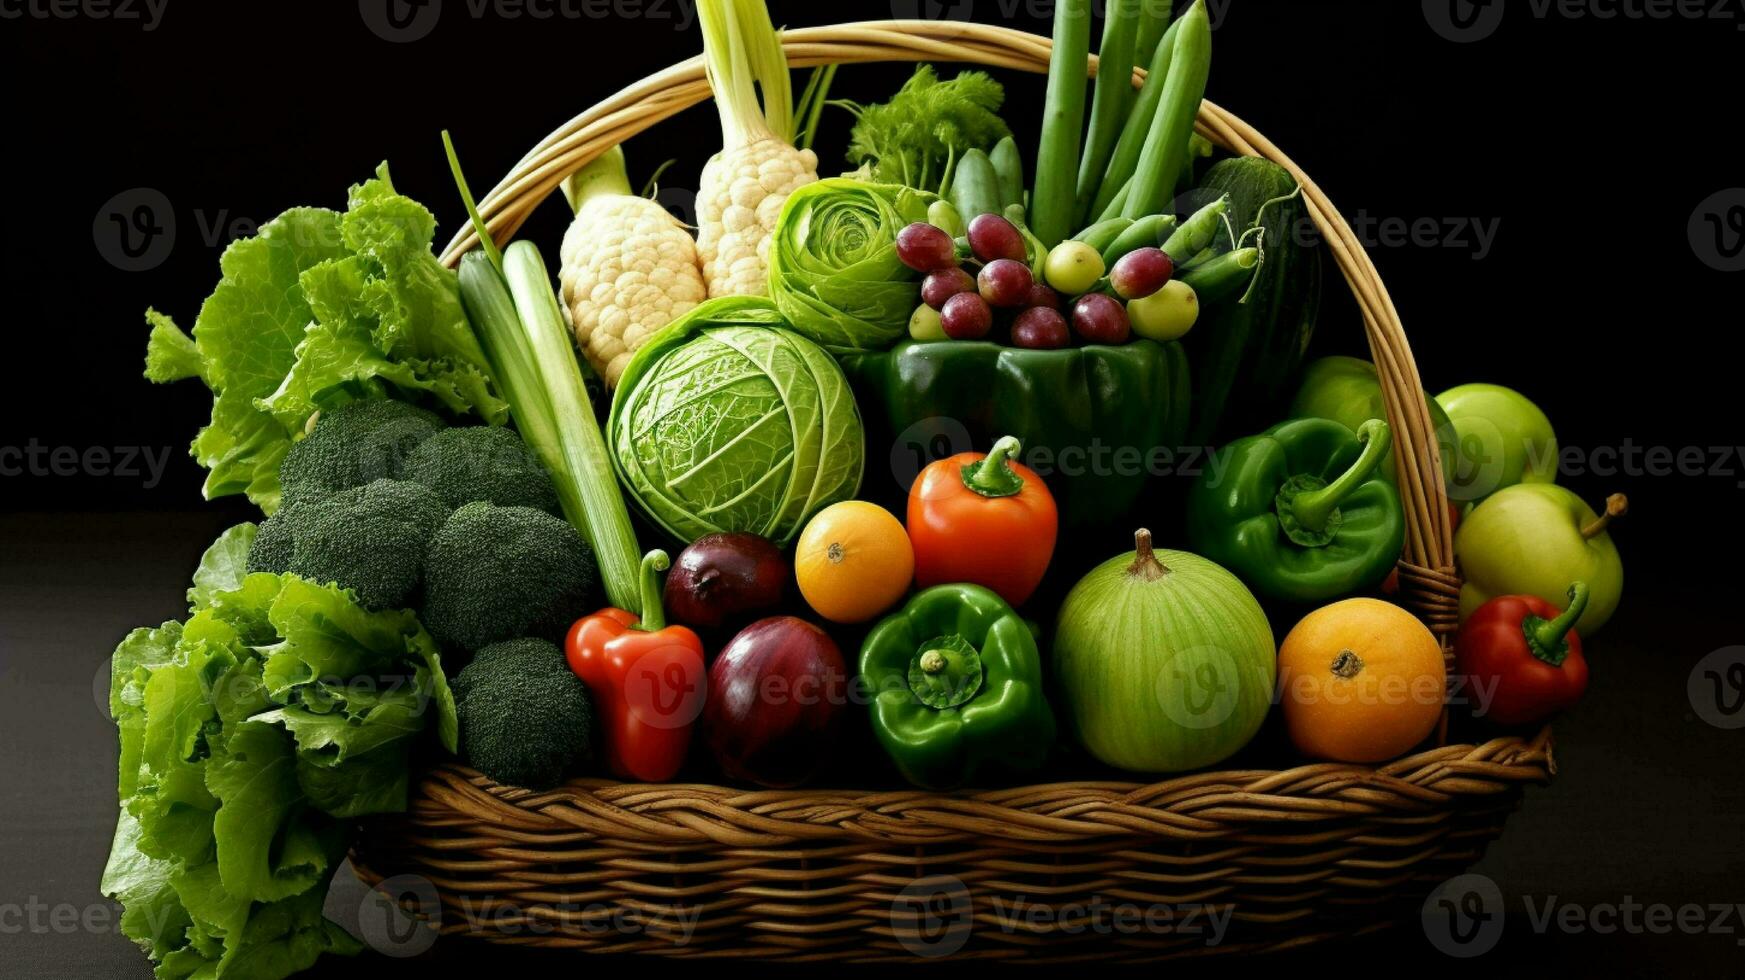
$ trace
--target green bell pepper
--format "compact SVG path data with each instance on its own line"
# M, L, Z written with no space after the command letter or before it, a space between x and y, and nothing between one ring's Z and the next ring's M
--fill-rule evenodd
M1354 433L1368 420L1387 418L1378 370L1372 362L1348 356L1327 356L1311 362L1304 368L1300 385L1288 412L1290 418L1323 418L1339 422ZM1436 435L1444 466L1445 482L1451 482L1457 470L1455 466L1458 440L1455 428L1438 402L1426 396L1426 404ZM1391 445L1383 456L1377 475L1397 487L1397 470Z
M1365 420L1355 434L1336 421L1311 418L1286 421L1262 434L1237 440L1223 450L1229 456L1221 475L1211 467L1189 492L1187 510L1190 541L1195 551L1233 571L1259 593L1278 600L1319 603L1377 586L1397 562L1404 544L1405 520L1399 493L1378 471L1391 441L1391 431L1383 420Z
M862 681L872 696L872 725L879 740L906 780L925 789L950 789L985 777L990 770L1019 773L1036 769L1045 762L1056 735L1055 719L1045 699L1038 643L1030 625L992 591L972 584L951 584L923 590L898 611L882 620L864 640L858 662Z
M989 342L903 342L886 352L848 352L839 356L869 426L868 445L878 445L881 436L892 446L893 462L918 469L946 455L987 448L1002 436L1016 437L1024 448L1023 462L1039 473L1055 498L1063 525L1084 528L1129 521L1153 475L1172 471L1190 413L1189 363L1181 346L1140 339L1122 346L1094 346L1057 350L1018 349Z

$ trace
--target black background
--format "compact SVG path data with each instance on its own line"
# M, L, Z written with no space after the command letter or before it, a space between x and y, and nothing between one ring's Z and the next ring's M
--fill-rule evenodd
M476 186L487 185L545 133L627 82L701 50L690 7L671 0L570 5L571 17L508 16L521 6L449 0L427 37L393 44L370 31L369 2L168 3L157 25L0 0L0 79L4 96L4 331L0 333L0 446L143 448L170 461L160 483L122 474L0 476L0 840L0 909L35 902L93 907L113 812L113 737L90 693L109 649L128 628L178 615L187 571L218 529L253 515L240 499L200 503L201 473L184 451L211 404L198 383L154 388L140 377L147 304L191 325L227 240L293 205L343 206L345 188L388 159L399 187L437 212L444 242L460 220L437 134L452 129ZM1707 4L1730 19L1575 18L1514 2L1493 36L1468 44L1439 37L1419 2L1220 2L1211 98L1242 115L1298 161L1356 224L1427 222L1464 235L1424 245L1374 238L1371 251L1402 313L1429 391L1476 379L1520 387L1551 414L1563 444L1588 449L1740 445L1737 276L1708 266L1686 231L1709 196L1744 183L1732 137L1745 4ZM1716 729L1694 714L1685 683L1700 657L1745 639L1737 606L1745 461L1724 472L1582 476L1563 481L1592 500L1625 489L1635 510L1617 534L1630 574L1623 610L1591 650L1594 690L1559 730L1562 777L1528 802L1480 868L1502 885L1511 926L1480 968L1606 967L1631 972L1742 972L1745 918L1731 935L1538 934L1526 923L1521 902L1744 902L1745 732ZM148 965L114 930L52 929L26 929L8 976L144 976ZM144 272L119 269L105 211L146 188L161 193L176 234L162 261ZM634 179L670 156L669 196L683 194L719 133L705 106L629 144ZM817 4L771 2L776 21L793 26L939 10L930 0ZM1359 951L1376 965L1442 972L1474 968L1437 954L1412 925ZM1047 0L962 0L955 14L1046 33ZM585 969L591 962L444 943L443 962ZM875 101L906 77L906 67L873 66L843 70L836 94ZM1317 351L1362 353L1355 306L1338 301L1323 316ZM1033 145L1041 79L1008 76L1009 117L1023 145ZM523 231L553 256L567 213L554 202ZM832 111L819 141L824 169L836 168L845 117ZM1244 965L1255 970L1340 964L1348 950ZM362 975L383 960L322 964L325 975ZM1494 245L1480 256L1470 222L1496 228Z

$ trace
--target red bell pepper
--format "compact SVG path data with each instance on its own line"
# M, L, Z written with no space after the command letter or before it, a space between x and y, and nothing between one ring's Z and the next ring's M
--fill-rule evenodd
M1569 606L1564 610L1534 595L1508 595L1494 598L1474 611L1461 627L1456 640L1456 654L1460 672L1468 678L1478 699L1488 699L1488 705L1481 703L1482 716L1505 727L1541 722L1577 702L1587 687L1588 675L1580 637L1572 628L1587 606L1589 591L1586 584L1578 581L1569 588Z
M642 618L619 608L605 608L574 623L567 636L566 655L570 668L590 688L600 713L609 769L620 778L659 783L672 778L684 763L694 724L702 713L706 687L704 647L697 634L685 626L666 626L658 574L670 567L667 553L655 549L643 557L641 573Z
M1014 459L1020 450L1018 439L1009 436L999 439L988 454L962 453L929 464L912 485L907 507L907 529L913 546L916 584L921 588L950 583L971 583L990 589L1014 608L1023 604L1041 582L1052 556L1058 532L1057 505L1038 474Z

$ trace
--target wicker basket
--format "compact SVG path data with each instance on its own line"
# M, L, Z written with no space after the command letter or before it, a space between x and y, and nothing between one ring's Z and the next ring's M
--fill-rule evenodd
M1377 768L1317 763L1283 771L1207 771L1157 783L1075 782L956 794L820 790L754 791L703 785L644 785L580 779L543 794L502 786L458 764L441 764L420 783L408 814L371 823L353 857L368 883L418 881L418 908L443 934L469 934L504 943L671 956L816 960L1021 959L1027 961L1128 960L1279 949L1382 928L1411 912L1433 886L1475 863L1530 783L1548 782L1555 770L1548 728L1536 736L1439 747ZM1396 312L1373 264L1322 191L1269 141L1225 110L1206 102L1197 129L1226 151L1268 158L1293 172L1361 310L1399 448L1396 455L1409 529L1401 580L1407 599L1445 643L1455 626L1458 588L1440 464L1417 370ZM710 96L701 60L694 58L642 81L576 117L533 149L480 204L492 233L505 241L567 175L605 150ZM1050 40L1015 30L947 21L884 21L795 30L783 39L793 67L885 61L957 61L1037 73L1048 70ZM449 244L443 259L451 264L477 240L468 231Z

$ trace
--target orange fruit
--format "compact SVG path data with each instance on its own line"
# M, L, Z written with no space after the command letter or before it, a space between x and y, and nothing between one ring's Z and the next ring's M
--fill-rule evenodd
M820 616L837 623L866 622L895 605L907 591L915 570L911 542L902 524L884 508L864 501L844 501L823 509L810 520L797 541L794 565L798 586L805 599Z
M1446 669L1441 648L1431 631L1408 611L1379 599L1357 598L1334 603L1310 613L1290 632L1280 649L1278 671L1281 704L1290 737L1300 751L1311 757L1351 763L1374 763L1400 757L1424 740L1437 725L1445 702Z

